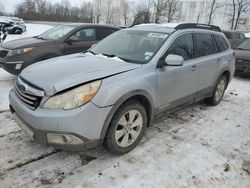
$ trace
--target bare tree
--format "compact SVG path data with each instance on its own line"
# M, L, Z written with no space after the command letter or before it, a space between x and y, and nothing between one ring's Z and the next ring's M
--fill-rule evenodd
M121 0L120 8L121 14L123 18L125 26L127 25L127 22L130 10L129 2L126 0Z
M155 12L155 17L154 21L155 23L159 23L161 18L166 18L166 20L168 23L174 20L176 14L178 10L179 1L177 0L153 0L153 4Z
M218 4L217 0L212 0L209 13L208 21L208 25L210 25L212 21L214 13L216 12L216 10L224 6L223 4Z
M80 8L78 7L72 7L69 1L67 0L63 0L59 3L52 4L50 1L46 0L24 0L24 1L16 6L16 10L15 11L17 16L24 18L22 19L35 20L57 21L61 21L66 22L66 21L73 22L92 22L93 20L93 14L92 3L83 3Z
M151 21L151 16L152 16L151 12L152 4L150 0L146 1L144 1L139 4L138 3L135 7L134 16L134 20L132 24L133 25L135 25L143 23L150 23Z
M236 19L234 29L235 31L238 27L238 26L240 23L241 18L243 14L247 12L247 8L248 9L250 5L250 1L248 0L237 0L237 3L238 7L237 5Z
M101 4L102 0L94 0L93 3L93 14L95 19L95 23L99 23L100 21L101 16L102 16L101 12L102 2Z
M47 10L48 6L48 2L45 0L36 0L37 14L37 19L41 20L44 15L46 15Z
M174 19L179 7L179 1L177 0L168 0L167 3L167 8L168 6L167 13L167 22L169 23L174 20Z
M1 2L0 5L0 15L4 15L4 6Z
M167 0L154 0L153 3L155 11L155 17L154 21L155 23L159 23L160 21L160 19L161 17L166 15L166 10L168 5Z
M241 17L247 12L249 7L250 7L250 0L232 0L232 7L233 11L232 16L230 20L231 24L231 28L232 30L236 30L239 26L241 24L242 24L246 23L246 19Z

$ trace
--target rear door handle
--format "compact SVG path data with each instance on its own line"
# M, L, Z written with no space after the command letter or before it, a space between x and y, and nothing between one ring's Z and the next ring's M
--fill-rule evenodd
M194 64L191 68L191 71L196 71L197 70L197 66L195 65Z
M221 62L221 59L217 59L216 62L218 64L222 63Z

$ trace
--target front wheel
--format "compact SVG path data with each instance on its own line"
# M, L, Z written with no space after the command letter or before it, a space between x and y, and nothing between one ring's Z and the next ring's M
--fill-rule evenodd
M226 91L227 84L227 80L225 76L226 75L222 75L218 82L216 86L212 97L208 98L205 99L207 103L213 106L214 106L220 103L224 95L225 89Z
M147 124L147 114L145 109L139 102L135 101L131 101L122 105L117 111L113 117L108 130L106 136L104 143L104 145L111 153L115 154L119 154L119 155L127 153L136 147L140 141L142 137Z

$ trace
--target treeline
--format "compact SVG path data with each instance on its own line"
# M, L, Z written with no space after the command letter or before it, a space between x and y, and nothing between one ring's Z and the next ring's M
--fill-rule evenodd
M71 6L70 1L68 0L63 0L59 3L52 3L52 1L46 0L23 0L23 2L17 5L15 11L16 9L15 14L19 17L23 18L25 20L47 21L69 22L85 22L89 23L93 22L93 12L92 3L90 2L86 3L86 2L82 3L81 6L77 7Z

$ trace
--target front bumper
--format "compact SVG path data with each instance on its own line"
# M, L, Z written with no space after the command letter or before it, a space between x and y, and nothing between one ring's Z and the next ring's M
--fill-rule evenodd
M31 56L26 54L25 55L10 57L7 56L3 58L0 58L0 67L1 67L8 72L12 74L17 75L26 67L28 66L26 65L32 64L33 60Z
M239 59L237 60L236 61L236 65L235 63L236 68L236 72L245 72L250 73L250 61L248 60L243 60Z
M43 145L48 145L60 149L72 151L77 151L95 147L101 142L100 138L104 122L108 114L112 107L100 108L95 105L91 102L79 108L65 111L65 110L44 109L39 107L34 111L30 109L23 103L19 99L16 95L12 89L9 96L10 102L10 108L14 118L22 129L33 139L37 142ZM71 143L58 144L50 143L48 140L48 133L64 135L70 135L74 136L83 142L80 144L69 144Z

